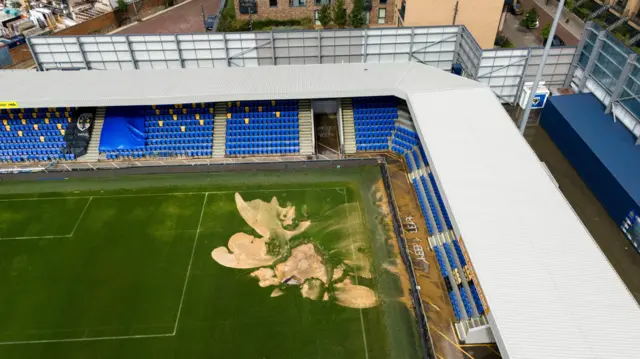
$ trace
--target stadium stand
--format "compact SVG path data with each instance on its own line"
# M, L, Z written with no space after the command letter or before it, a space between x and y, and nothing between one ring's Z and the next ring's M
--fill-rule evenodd
M126 124L143 123L143 142L116 145L121 148L102 150L107 159L131 159L184 156L193 157L211 157L212 149L214 118L214 104L202 103L200 104L185 104L154 106L117 107L108 109L105 118L105 125L120 121ZM118 131L113 129L103 134L103 143L106 137L116 135Z
M229 101L227 111L226 142L226 154L232 156L241 155L263 155L286 154L295 154L300 152L298 109L298 103L294 100L230 102Z
M396 101L394 97L381 97L375 98L370 97L366 98L354 98L352 102L355 132L356 147L357 151L381 151L389 149L389 140L394 129L395 121L398 117Z
M59 160L75 160L75 154L64 154L63 150L66 146L64 139L65 131L73 115L73 108L56 108L36 109L0 109L0 120L2 124L0 128L0 162L39 162Z

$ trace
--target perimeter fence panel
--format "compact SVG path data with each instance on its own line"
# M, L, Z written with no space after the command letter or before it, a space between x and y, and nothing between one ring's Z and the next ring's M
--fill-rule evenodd
M469 78L476 79L477 77L478 71L482 57L482 50L466 27L463 26L459 28L459 36L456 61L462 65L464 70L464 76Z
M490 86L502 103L516 104L517 100L517 96L522 85L521 82L529 55L529 49L495 49L491 50L484 50L478 71L477 80Z
M559 88L564 86L564 82L571 67L572 61L577 51L577 47L552 47L548 55L542 75L541 81L545 81L545 86L549 88ZM526 63L523 80L523 84L527 82L533 82L539 66L541 62L544 48L530 48L529 58ZM519 91L518 98L519 98L521 91ZM522 90L522 85L519 89Z

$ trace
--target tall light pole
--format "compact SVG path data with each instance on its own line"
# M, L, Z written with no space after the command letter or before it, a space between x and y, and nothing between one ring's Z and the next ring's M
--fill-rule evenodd
M546 43L540 64L537 71L530 93L526 102L524 111L519 127L521 134L524 134L531 110L533 99L539 85L544 67L551 47L558 23L561 17L564 6L565 0L560 0L551 27Z

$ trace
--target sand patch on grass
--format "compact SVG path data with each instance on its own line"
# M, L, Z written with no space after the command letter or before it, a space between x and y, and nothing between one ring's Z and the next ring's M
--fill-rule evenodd
M251 276L259 279L259 286L263 287L272 286L276 286L280 284L280 281L275 276L275 272L270 268L261 268L251 273Z
M286 261L278 264L275 268L276 276L282 281L283 281L289 278L295 278L300 284L310 278L316 278L325 283L327 283L327 277L326 268L323 263L322 258L316 252L313 244L307 243L292 249L291 254Z
M302 296L314 300L320 299L323 293L324 284L321 280L313 278L304 282L301 288L301 292Z
M273 297L277 297L283 295L284 293L281 289L277 288L273 290L270 296Z
M375 293L372 289L365 286L357 285L352 284L351 280L348 278L342 282L334 285L335 290L335 294L338 304L353 308L370 308L377 305L377 297Z

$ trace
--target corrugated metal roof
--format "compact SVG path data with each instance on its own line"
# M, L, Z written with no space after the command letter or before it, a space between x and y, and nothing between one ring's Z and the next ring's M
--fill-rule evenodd
M362 96L397 95L404 98L404 91L419 88L423 90L439 90L463 86L482 86L474 82L460 77L452 79L448 74L440 70L415 63L395 64L340 64L230 68L114 71L61 71L23 73L19 72L0 72L0 83L12 85L0 87L0 101L17 101L21 107L86 106L99 106L188 103L197 102L270 99L327 98Z
M135 105L266 99L316 98L394 95L407 99L456 229L462 236L491 310L490 319L503 354L511 358L552 359L611 358L637 358L636 337L640 330L640 309L570 206L555 186L490 89L482 84L415 63L404 64L352 64L285 66L248 68L57 72L0 72L0 83L11 85L0 88L0 101L16 101L23 107Z
M576 214L543 168L537 157L495 97L488 89L463 89L443 92L415 93L409 95L409 102L439 184L456 229L463 239L491 311L490 321L498 328L500 349L511 358L552 359L607 358L638 358L637 336L640 331L640 308Z

